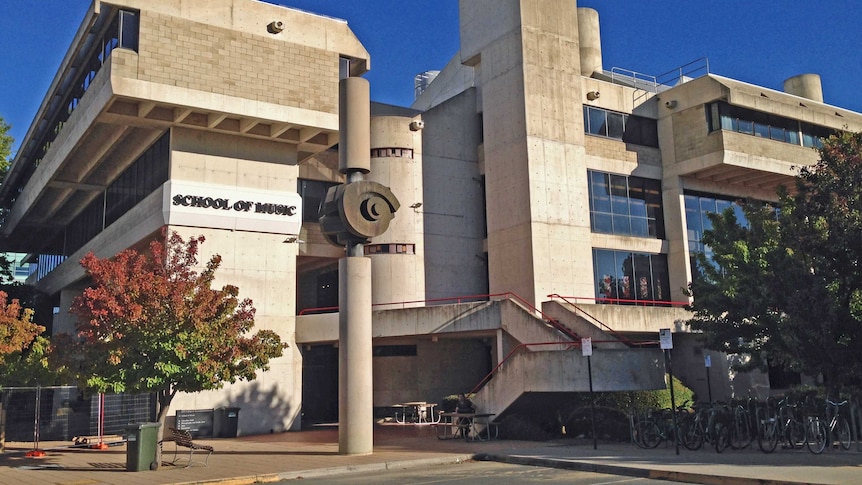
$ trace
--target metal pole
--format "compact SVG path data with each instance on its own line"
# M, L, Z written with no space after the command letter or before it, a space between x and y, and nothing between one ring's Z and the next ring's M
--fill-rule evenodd
M591 415L591 423L594 449L597 449L597 439L595 423L595 415L594 400L593 385L591 367L591 356L587 356L588 364L589 387L590 391Z
M673 432L675 444L675 451L678 456L679 454L679 441L676 411L675 399L673 381L673 375L671 361L670 350L665 350L665 360L666 366L669 376L669 382L671 402L671 407L673 427Z
M710 404L712 401L711 385L709 367L706 367L706 374L708 390L708 397Z

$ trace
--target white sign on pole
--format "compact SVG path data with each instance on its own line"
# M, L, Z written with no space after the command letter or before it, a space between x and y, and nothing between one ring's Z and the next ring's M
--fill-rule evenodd
M659 333L660 343L660 348L664 350L668 350L673 348L672 336L671 329L667 328L664 329L660 329Z
M707 354L704 358L705 367L708 368L712 367L711 366L711 356Z
M581 339L582 356L591 356L592 354L592 347L591 338L587 337Z

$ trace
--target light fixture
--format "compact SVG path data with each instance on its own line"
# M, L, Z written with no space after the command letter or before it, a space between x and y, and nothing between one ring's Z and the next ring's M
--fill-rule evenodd
M600 96L600 92L596 91L590 91L588 92L587 92L586 96L588 100L593 101L599 98Z
M267 26L267 31L272 34L276 34L282 32L284 29L284 23L281 21L276 21L278 20L270 22Z

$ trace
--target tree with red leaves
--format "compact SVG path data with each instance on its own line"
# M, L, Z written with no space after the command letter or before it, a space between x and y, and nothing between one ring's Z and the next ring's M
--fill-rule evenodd
M222 258L215 254L200 273L195 271L200 243L204 242L203 235L186 241L174 231L167 237L151 242L147 254L128 249L113 258L101 259L89 252L81 262L93 284L72 302L70 312L78 317L77 338L56 336L55 348L62 361L76 372L79 385L96 392L156 393L158 400L157 419L163 426L173 397L178 392L195 392L221 388L225 382L255 379L257 370L267 370L270 359L281 356L285 346L275 332L263 329L248 337L254 323L255 310L250 299L239 300L237 286L226 285L219 290L210 288Z

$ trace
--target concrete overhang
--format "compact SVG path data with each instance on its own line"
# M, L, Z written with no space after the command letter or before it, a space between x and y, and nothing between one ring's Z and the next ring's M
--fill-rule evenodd
M285 41L338 53L349 61L350 75L361 75L370 68L370 56L345 21L267 3L242 0L196 0L185 2L151 2L147 0L116 0L109 3L93 0L0 189L0 201L11 207L0 228L0 244L3 250L21 252L54 252L60 249L45 246L58 239L64 226L72 220L151 143L171 127L185 127L291 145L290 151L299 163L336 144L338 136L338 113L328 113L125 78L114 73L112 64L130 60L135 53L119 48L112 52L45 153L38 157L45 131L55 129L46 122L59 110L65 110L64 100L88 62L88 56L106 24L120 7L145 10L247 32L279 38L283 35ZM267 25L279 20L289 27L284 34L267 33Z
M177 126L291 145L290 153L297 153L293 163L300 163L338 143L338 115L176 87L108 76L111 71L110 61L97 76L81 103L55 140L18 197L2 226L3 248L8 251L25 252L39 251L49 242L149 146L165 132Z

